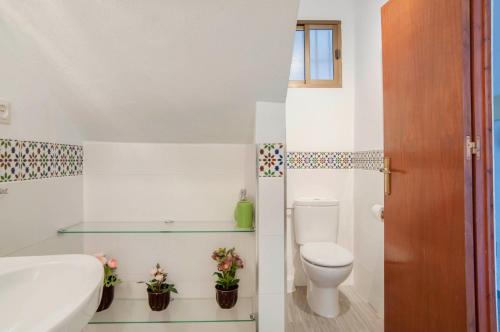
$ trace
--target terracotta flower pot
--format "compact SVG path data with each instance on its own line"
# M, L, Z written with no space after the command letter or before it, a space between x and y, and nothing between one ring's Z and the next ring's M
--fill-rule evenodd
M237 285L228 290L223 289L217 285L215 286L216 290L216 298L217 302L222 309L229 309L233 307L234 307L237 302L238 296L238 290L239 286Z
M168 306L170 301L170 291L166 292L158 293L152 292L148 290L148 295L149 305L152 311L161 311L165 310Z
M102 311L108 309L112 302L113 302L114 296L114 286L109 286L111 287L103 287L102 295L100 303L97 309L97 312Z

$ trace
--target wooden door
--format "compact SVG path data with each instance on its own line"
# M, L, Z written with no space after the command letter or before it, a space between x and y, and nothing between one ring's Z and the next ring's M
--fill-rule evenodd
M465 137L471 133L470 21L469 0L391 0L382 8L384 104L384 142L385 156L391 159L392 193L385 198L385 325L387 332L457 332L475 330L472 183L472 162L465 159Z

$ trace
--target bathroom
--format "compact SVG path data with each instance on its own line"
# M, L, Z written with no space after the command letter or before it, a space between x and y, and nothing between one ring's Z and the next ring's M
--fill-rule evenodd
M35 14L37 7L27 8L7 2L0 7L5 26L2 31L8 52L1 57L2 66L19 84L2 84L2 97L12 103L11 125L0 126L0 137L5 140L4 153L14 147L11 160L18 154L51 154L49 146L30 146L30 142L62 143L61 148L75 147L76 166L73 177L58 173L37 161L31 175L19 167L10 175L12 181L1 182L9 193L1 196L2 228L1 255L17 256L82 253L89 254L103 253L119 262L118 275L122 282L116 287L114 304L93 321L111 323L121 319L138 324L149 320L125 308L129 300L144 298L144 285L136 283L147 277L147 272L157 261L165 268L183 300L212 298L213 262L207 258L216 247L235 247L246 267L238 272L240 313L228 318L239 322L222 324L219 318L182 316L176 320L212 320L213 329L255 329L255 322L249 315L259 311L259 322L265 322L265 310L257 310L259 303L275 307L286 298L284 276L277 273L276 280L261 280L278 264L285 265L284 256L296 257L294 245L288 240L286 254L276 247L284 246L285 224L278 222L269 227L256 227L256 232L231 232L226 224L204 222L230 220L241 189L246 189L248 199L258 206L259 222L283 199L278 197L285 187L284 177L257 178L255 174L255 143L285 142L288 154L312 152L346 152L348 156L343 165L321 169L302 169L289 163L286 173L287 210L277 211L287 217L290 224L293 200L303 197L326 197L338 200L340 213L339 244L355 253L355 235L368 238L365 255L383 252L383 225L370 215L370 206L383 201L381 175L374 170L354 169L354 151L379 151L382 147L381 87L371 96L357 95L355 91L364 91L364 77L355 77L357 66L373 67L363 75L381 84L380 31L365 39L373 44L373 59L355 51L366 42L356 40L356 36L379 25L379 6L368 2L302 0L297 19L341 21L342 47L342 87L311 89L288 88L286 104L257 104L254 143L248 140L254 128L234 131L209 116L200 115L200 122L207 125L202 133L196 123L180 131L175 125L163 127L145 120L162 108L154 103L163 88L151 83L146 86L155 90L143 97L137 97L142 89L133 85L132 75L153 76L153 68L143 65L139 71L123 71L122 64L132 59L123 58L114 66L107 60L99 63L98 56L77 42L75 52L57 44L65 41L66 35L52 35L61 27L84 38L96 38L96 30L78 31L80 21L70 10L81 10L79 1L67 9L61 3L43 8L42 15ZM383 271L371 263L373 259L383 260L382 256L364 258L361 248L360 259L345 284L361 286L356 291L377 309L378 318L383 316ZM89 324L86 330L130 329L129 324ZM173 220L180 232L168 234L157 233L163 229L158 221ZM123 79L121 86L114 88L115 79L98 75L102 65ZM81 12L81 18L102 23L95 6ZM371 181L372 197L354 198L363 190L355 184ZM185 110L200 108L203 101L213 102L200 92L199 98L185 106ZM132 8L123 8L124 14L114 23L104 25L115 34L122 27L119 20ZM87 59L77 66L70 64L77 52L87 52ZM122 53L127 47L112 43L104 49L113 54ZM154 43L137 41L138 33L129 37L145 49L154 50ZM296 263L296 285L304 285L305 279ZM177 124L185 122L180 114L163 117ZM57 15L62 18L52 24L42 22L43 17ZM198 322L178 324L179 329L196 329ZM233 119L222 113L230 123L243 120L237 114ZM293 277L287 274L287 289L292 289ZM280 316L273 312L270 318L277 321L268 324L279 324ZM182 95L167 102L176 103L189 97ZM122 96L120 100L104 95L101 91ZM288 58L289 48L282 47L283 60ZM118 318L103 317L111 309ZM190 249L184 254L177 249L187 245ZM111 106L128 112L107 111ZM366 137L358 134L367 133L365 126L373 132ZM132 108L142 109L137 114L129 113ZM177 84L168 87L181 93ZM46 111L31 112L43 105ZM297 15L292 7L288 16ZM96 88L89 89L87 84L97 84ZM293 225L287 224L288 237ZM95 66L89 73L81 70ZM24 57L22 62L16 61L20 54ZM355 214L355 207L365 211ZM257 190L262 201L256 201ZM360 13L357 8L369 8ZM43 84L42 77L51 84ZM274 192L278 199L270 199Z
M360 1L356 2L336 1L312 1L300 1L298 20L339 20L341 25L342 51L342 88L288 88L286 104L286 138L288 158L286 186L287 204L287 304L287 331L302 331L315 324L324 324L332 330L351 330L355 326L358 330L383 331L384 299L384 223L371 212L373 205L382 205L384 201L384 191L383 176L379 171L383 163L382 63L380 17L380 8L386 1ZM294 205L303 198L321 198L338 202L338 227L337 244L354 255L353 270L348 278L342 283L340 299L361 312L362 321L357 321L344 306L341 320L317 318L307 307L305 296L307 279L304 274L294 231Z
M439 215L440 211L469 212L467 202L458 201L465 209L450 209L437 193L424 191L423 181L413 183L414 192L402 192L401 173L409 179L420 172L401 172L403 167L418 168L426 150L399 151L387 138L412 121L426 135L431 129L403 103L396 122L394 103L398 84L390 84L398 69L426 59L393 56L399 30L423 42L410 27L423 12L431 23L455 19L459 9L449 0L450 10L429 0L339 0L169 1L25 0L1 0L0 9L0 123L0 331L171 332L214 331L222 332L389 331L465 331L464 294L471 284L461 284L461 273L472 265L462 265L462 224L448 222L466 217L456 214ZM404 208L409 227L427 227L432 235L416 245L396 213ZM442 155L463 158L463 141L435 136L445 142ZM453 181L461 176L437 154L424 157ZM456 37L455 24L449 24L442 34L426 34L427 39L438 38L439 46ZM452 312L442 321L407 301ZM422 110L423 115L452 107L437 97ZM406 285L421 277L436 281L414 288ZM466 197L458 186L452 194L447 186L440 189L453 198ZM436 293L437 288L444 295L431 301L415 295ZM438 262L420 254L428 249L440 254ZM456 127L436 131L457 138ZM425 82L427 99L436 89L432 82ZM441 48L432 57L444 62ZM394 201L405 196L412 206ZM438 264L444 269L435 271L427 267ZM452 163L468 169L458 158ZM439 247L440 243L451 243L457 247ZM391 264L391 256L402 265Z

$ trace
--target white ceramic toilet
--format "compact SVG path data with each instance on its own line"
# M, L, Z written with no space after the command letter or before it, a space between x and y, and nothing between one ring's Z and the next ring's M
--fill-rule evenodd
M339 220L339 202L331 199L313 198L305 198L294 201L294 223L295 239L300 248L300 256L307 279L307 301L312 311L321 316L331 318L337 316L340 312L338 293L338 286L347 279L353 269L353 255L348 250L337 245L337 239Z

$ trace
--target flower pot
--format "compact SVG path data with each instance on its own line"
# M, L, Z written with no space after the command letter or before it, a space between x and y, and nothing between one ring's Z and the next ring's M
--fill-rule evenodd
M152 311L162 311L166 309L169 304L170 300L170 292L171 291L158 293L152 292L148 290L148 295L149 305Z
M216 298L217 302L222 309L229 309L233 307L234 307L237 302L238 296L238 285L235 286L228 290L224 290L217 285L215 286L216 290Z
M110 306L113 301L114 297L114 286L107 287L103 287L102 295L99 306L98 305L97 312L105 310Z

